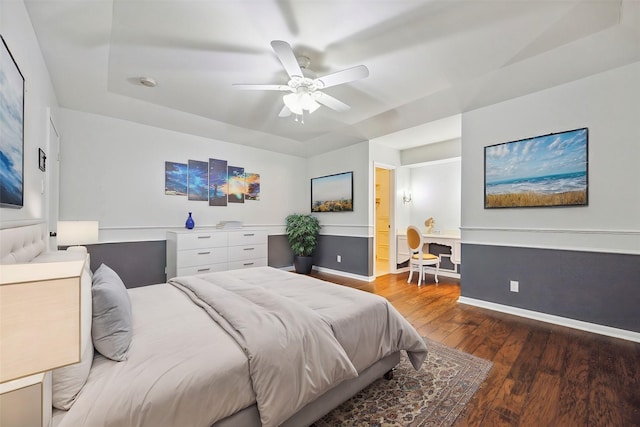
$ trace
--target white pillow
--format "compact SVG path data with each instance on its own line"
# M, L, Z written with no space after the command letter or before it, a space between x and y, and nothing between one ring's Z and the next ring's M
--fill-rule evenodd
M115 271L103 264L93 273L92 297L93 305L92 338L95 349L107 358L117 361L125 361L127 357L132 338L132 322L131 305L128 293L122 281Z
M91 289L92 285L89 255L85 254L62 251L46 252L32 261L35 262L58 262L86 258L85 268L81 277L81 351L81 359L79 363L56 369L52 371L52 404L56 409L68 410L74 402L76 397L86 382L92 364L94 352L91 336L92 310L92 294Z

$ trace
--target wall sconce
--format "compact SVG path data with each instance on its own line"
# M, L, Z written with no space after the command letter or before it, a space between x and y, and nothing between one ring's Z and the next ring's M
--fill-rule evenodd
M412 200L411 192L410 194L409 192L407 196L407 193L403 192L403 196L402 200L403 204L409 204Z

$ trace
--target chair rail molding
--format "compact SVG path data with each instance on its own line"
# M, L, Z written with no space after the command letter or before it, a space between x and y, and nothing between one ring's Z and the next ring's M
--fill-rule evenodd
M471 244L525 247L547 249L556 249L595 252L601 252L640 255L640 230L600 229L535 228L499 227L486 227L462 226L461 231L463 244Z

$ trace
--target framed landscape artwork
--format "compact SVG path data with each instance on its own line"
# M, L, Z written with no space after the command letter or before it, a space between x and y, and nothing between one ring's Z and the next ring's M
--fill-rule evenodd
M338 212L353 211L353 172L345 172L311 179L311 212Z
M584 206L588 204L588 127L550 134L484 147L485 172L485 208L536 207L555 206Z
M0 48L0 171L0 207L22 208L24 200L24 137L24 78L20 71L3 38L1 39Z

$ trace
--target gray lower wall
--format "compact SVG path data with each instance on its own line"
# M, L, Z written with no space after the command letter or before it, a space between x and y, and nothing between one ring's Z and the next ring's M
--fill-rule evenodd
M141 242L124 242L87 245L87 249L90 255L92 272L94 271L103 263L117 272L127 288L131 288L141 286L166 282L165 268L166 264L166 241L143 241Z
M123 242L86 245L91 257L91 268L94 272L103 262L118 273L127 288L166 282L165 268L166 264L166 241L143 241L139 242ZM320 236L318 246L314 255L314 265L363 276L371 276L373 267L369 263L372 251L372 239L367 238L336 236ZM289 246L286 235L268 235L268 265L277 268L293 266L293 254ZM339 253L342 257L342 262L337 264L336 257Z
M368 277L373 275L373 265L369 264L373 253L373 238L369 237L337 236L331 235L320 235L318 241L318 245L313 255L313 262L315 266L322 267L330 269ZM339 254L341 257L341 262L336 261Z
M268 265L277 268L288 267L293 265L293 260L294 256L289 245L288 240L286 235L268 235Z
M621 329L640 333L640 255L589 252L468 244L462 243L461 295L467 297ZM519 281L519 293L509 292L510 279Z

